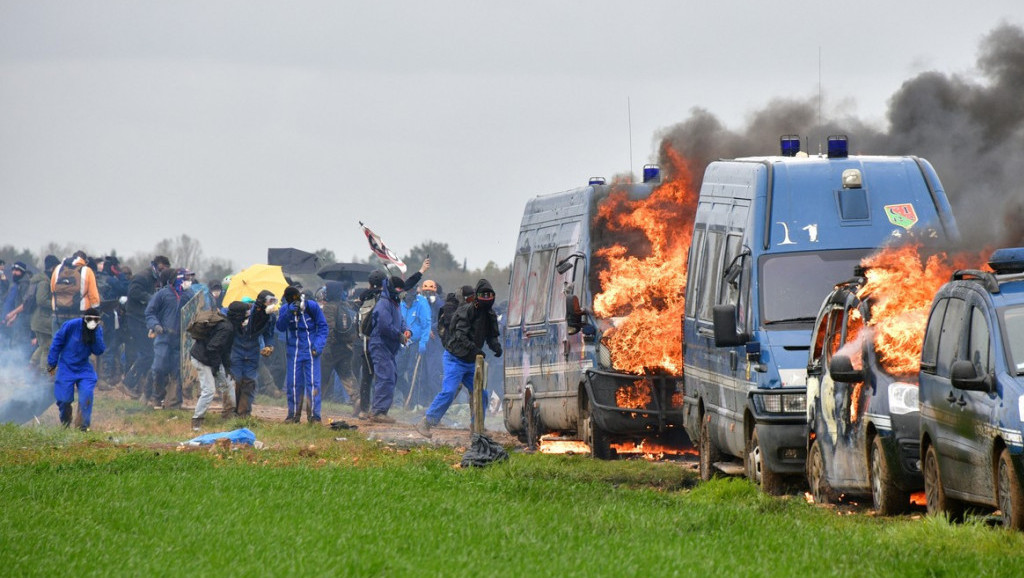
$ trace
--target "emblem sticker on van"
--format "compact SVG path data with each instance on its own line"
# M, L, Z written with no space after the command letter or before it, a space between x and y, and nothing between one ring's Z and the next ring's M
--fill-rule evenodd
M918 222L918 217L912 204L906 203L907 204L887 205L883 207L888 220L893 224L908 230Z

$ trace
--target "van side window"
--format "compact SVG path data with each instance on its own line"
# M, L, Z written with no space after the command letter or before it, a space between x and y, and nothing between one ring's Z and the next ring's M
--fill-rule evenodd
M937 357L940 329L949 299L942 299L934 306L929 319L922 348L921 367L922 371L934 371Z
M695 228L691 244L688 262L688 270L694 274L688 274L689 280L694 282L689 283L686 290L686 296L685 315L689 317L693 317L697 309L697 302L698 288L703 271L703 242L705 229L701 228Z
M968 358L974 365L979 376L989 374L993 366L990 347L990 334L983 310L977 307L971 307L970 332L968 339Z
M554 281L551 287L551 296L549 301L548 320L553 322L565 320L566 316L566 296L565 291L567 282L572 288L575 267L569 269L564 273L558 273L557 269L554 272ZM555 265L563 261L570 253L570 247L560 247L555 254ZM573 286L573 293L578 296L579 294ZM581 260L577 260L576 266L580 266Z
M740 289L742 260L733 261L740 251L742 238L738 235L728 235L723 263L723 275L729 275L730 279L723 281L718 302L720 304L736 304L737 302ZM737 268L735 272L729 270L730 265Z
M520 253L515 256L510 286L510 291L508 309L508 318L507 322L508 326L519 326L522 320L523 303L525 294L529 253Z
M965 310L965 304L962 299L950 298L940 331L936 367L936 374L941 377L949 377L951 366L959 349L960 337L962 333Z
M535 252L530 262L529 273L526 289L526 298L524 310L524 316L527 324L537 324L543 322L547 308L553 271L552 258L554 251L549 250Z
M836 310L831 308L822 319L815 331L811 356L810 365L816 367L820 367L825 353L826 345L829 341L830 331L830 327L834 330L836 314Z
M715 303L715 299L718 294L719 284L722 277L722 260L725 237L724 233L715 231L709 231L706 238L704 263L702 284L700 298L700 306L698 312L698 319L710 321L712 308Z

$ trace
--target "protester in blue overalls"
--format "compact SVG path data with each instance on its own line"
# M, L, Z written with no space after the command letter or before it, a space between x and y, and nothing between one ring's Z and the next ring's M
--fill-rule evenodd
M267 308L278 301L270 291L262 290L252 304L235 301L228 306L228 317L236 331L231 353L231 373L236 389L236 406L235 411L239 417L250 417L259 373L260 356L267 357L272 353L274 332L276 320L273 315L267 312Z
M277 330L286 334L285 338L287 347L286 376L286 393L288 408L286 420L296 423L300 421L303 405L304 397L309 397L310 401L307 412L307 419L310 423L321 422L320 356L326 345L329 327L320 306L312 299L307 300L297 287L288 287L284 292L284 304L281 308L276 325Z
M381 297L372 311L372 326L368 347L374 371L374 388L370 420L381 423L394 423L395 419L387 415L392 405L397 377L396 356L401 346L408 342L411 336L402 316L399 304L400 294L404 287L404 280L396 276L384 280L381 291Z
M97 381L97 374L89 359L91 355L102 355L105 350L102 328L100 324L100 312L94 308L89 308L84 312L83 317L66 321L59 329L54 337L48 353L48 371L50 375L56 374L54 393L59 410L61 424L65 427L70 427L72 420L72 406L77 386L81 423L78 427L83 431L87 431L91 424L91 414L93 402L93 394Z

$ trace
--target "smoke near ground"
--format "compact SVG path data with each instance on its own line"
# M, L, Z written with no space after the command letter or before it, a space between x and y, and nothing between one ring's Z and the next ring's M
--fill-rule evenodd
M11 351L4 351L0 356L0 424L6 423L25 424L48 409L54 402L53 379L34 368L29 367L27 358L23 359L21 355Z
M695 107L688 119L663 131L660 165L669 167L665 146L671 146L690 161L693 173L700 176L708 162L720 158L777 154L780 135L797 134L803 138L803 148L813 155L831 134L847 134L850 139L851 154L913 155L929 159L941 178L967 246L1024 246L1024 179L1020 170L1024 157L1024 29L1006 24L993 29L980 43L976 67L970 76L929 71L907 80L890 99L887 113L888 129L880 129L833 107L822 113L822 123L818 121L818 95L811 95L804 99L775 99L751 115L746 127L738 132L725 127L710 111Z

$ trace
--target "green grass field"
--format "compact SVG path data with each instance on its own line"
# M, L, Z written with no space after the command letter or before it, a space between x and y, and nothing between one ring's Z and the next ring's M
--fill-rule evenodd
M809 505L799 496L774 498L763 495L744 480L725 479L697 485L694 472L676 463L651 463L639 460L600 462L586 457L514 454L509 461L483 469L457 469L462 454L456 449L429 447L403 449L369 441L354 431L340 434L325 428L251 423L266 449L178 451L174 444L187 422L168 413L124 414L125 434L83 433L47 427L0 427L0 494L2 498L0 567L3 575L258 576L274 575L405 576L660 576L664 575L887 576L1020 576L1024 571L1024 535L990 526L980 518L959 526L928 517L877 518L863 513L847 515Z

